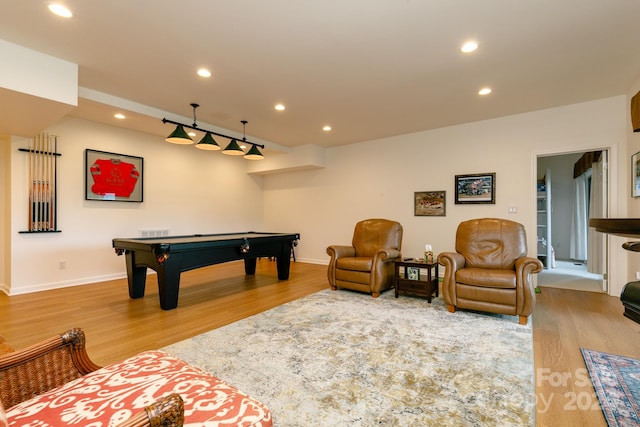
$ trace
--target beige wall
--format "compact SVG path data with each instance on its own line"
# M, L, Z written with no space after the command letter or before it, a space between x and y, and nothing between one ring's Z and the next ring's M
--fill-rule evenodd
M8 254L10 254L10 241L8 237L8 232L10 225L10 217L8 209L10 197L10 183L9 179L11 170L10 165L10 138L7 136L0 136L0 233L0 270L0 290L7 292L9 287L10 277L7 260L9 260Z
M13 220L9 236L12 242L11 257L11 294L15 294L124 277L125 258L116 256L111 246L113 237L136 237L141 229L168 229L173 235L254 230L262 229L262 177L246 175L246 160L213 152L204 152L191 146L180 146L167 143L161 138L73 118L67 118L48 129L48 133L59 136L58 152L62 154L58 161L58 226L61 233L42 233L20 234L27 227L26 156L17 149L28 146L28 141L23 138L13 138L11 151L12 175L11 215ZM97 201L84 201L84 152L86 148L144 157L144 203ZM65 261L66 269L59 269L59 261Z
M323 264L329 262L324 248L331 244L350 243L354 222L367 217L385 217L401 221L405 231L403 254L413 256L420 255L426 243L432 244L436 252L453 250L456 225L464 219L488 216L505 217L523 223L528 230L530 254L535 255L535 201L536 159L538 155L607 148L611 151L611 216L626 215L629 184L627 178L627 97L621 96L591 102L326 149L323 167L260 176L248 174L245 160L168 144L160 138L72 118L63 120L46 131L60 136L59 187L59 233L24 235L17 232L27 226L19 220L26 217L25 171L24 156L18 155L17 149L25 140L12 140L11 243L11 294L124 277L124 258L115 256L111 247L111 238L136 236L139 229L168 228L172 234L209 233L252 230L265 231L299 232L302 236L296 251L298 260ZM142 156L145 160L145 203L85 201L83 195L83 154L85 148ZM454 174L496 172L496 205L454 205ZM444 189L447 193L447 211L444 217L413 217L413 192ZM626 259L613 252L612 259L622 272L627 271ZM59 270L58 263L66 260L67 269ZM508 213L510 206L518 209L516 214ZM614 278L617 284L628 278Z
M630 113L630 98L640 91L640 76L633 86L632 90L628 93L627 112L627 119L628 125L627 129L628 143L628 149L627 154L630 164L630 159L632 155L640 151L640 132L632 132ZM640 198L629 198L629 217L640 218Z
M523 223L527 229L530 255L535 256L536 240L535 189L537 155L566 153L575 151L607 148L611 150L610 166L612 191L611 216L625 215L628 181L618 179L618 164L622 159L626 164L626 96L620 96L586 103L545 110L328 149L326 155L326 168L268 176L264 186L265 225L268 229L300 232L302 236L298 250L299 259L321 263L329 261L324 249L331 244L350 244L354 222L369 217L384 217L400 221L404 226L403 256L419 256L428 242L436 252L453 250L456 227L460 221L475 217L503 217ZM496 205L454 205L454 174L496 172ZM446 217L414 217L413 212L413 197L415 191L443 190L447 192ZM518 209L516 214L508 213L510 206Z
M627 136L628 140L627 151L627 171L626 178L630 183L631 179L630 175L631 173L629 169L632 155L640 151L640 132L636 133L632 132L630 113L630 98L640 91L640 75L629 92L626 106ZM636 253L628 253L629 263L629 267L628 274L629 280L635 280L635 272L640 272L640 254ZM628 217L633 218L640 218L640 198L635 198L627 197L628 203ZM632 191L629 189L628 195Z

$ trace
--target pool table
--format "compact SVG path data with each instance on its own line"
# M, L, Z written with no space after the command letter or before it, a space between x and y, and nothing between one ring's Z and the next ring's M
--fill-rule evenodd
M118 255L125 255L130 299L135 299L144 297L147 267L157 272L160 306L164 311L177 308L180 277L182 272L206 266L240 259L244 260L245 274L254 276L256 268L256 258L261 257L276 257L278 280L287 280L289 276L291 252L300 237L298 233L277 233L245 232L239 233L174 236L146 238L113 238L112 245Z

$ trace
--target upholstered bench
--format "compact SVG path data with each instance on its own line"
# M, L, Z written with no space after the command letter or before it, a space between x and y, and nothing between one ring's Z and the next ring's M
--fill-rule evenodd
M95 370L47 391L8 407L5 401L6 415L9 427L26 425L42 427L67 425L86 426L114 426L123 423L157 400L169 395L179 395L183 402L185 426L246 426L265 427L272 426L271 413L264 405L221 380L163 351L146 351L120 362ZM0 369L0 384L2 396L10 392L7 384L12 381L5 372ZM177 425L168 423L156 424L151 423L146 425Z

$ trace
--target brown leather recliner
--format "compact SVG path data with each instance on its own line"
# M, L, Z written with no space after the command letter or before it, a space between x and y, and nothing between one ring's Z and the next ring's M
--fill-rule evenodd
M331 258L328 268L328 278L331 289L344 288L369 293L375 298L379 296L381 292L388 289L393 285L394 267L394 261L401 259L401 249L403 229L400 223L385 219L367 219L356 223L351 246L334 245L327 247L327 253Z
M531 281L531 274L542 272L543 265L537 258L527 257L526 233L523 225L509 220L493 218L485 218L465 221L459 224L456 235L455 252L439 253L438 262L446 267L441 291L448 309L452 314L457 308L511 315L519 315L519 324L526 324L535 304L535 289Z

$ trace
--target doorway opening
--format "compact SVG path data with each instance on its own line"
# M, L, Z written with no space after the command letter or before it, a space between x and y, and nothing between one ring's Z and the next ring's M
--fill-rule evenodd
M599 150L547 155L537 155L536 160L537 232L538 256L545 266L544 270L538 275L538 286L597 292L607 292L607 239L588 226L589 217L607 217L608 195L608 150Z

